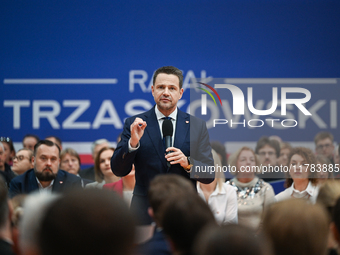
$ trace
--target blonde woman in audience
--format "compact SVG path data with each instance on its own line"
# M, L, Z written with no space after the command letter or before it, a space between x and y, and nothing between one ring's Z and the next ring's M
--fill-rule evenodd
M316 155L318 170L316 173L316 177L318 178L318 183L319 185L328 180L329 179L333 179L333 174L334 168L333 166L333 170L331 173L329 166L332 165L330 159L323 155Z
M323 206L327 211L329 216L329 227L328 248L329 254L337 254L337 248L338 246L336 240L334 236L331 228L332 216L333 210L340 195L340 182L337 180L326 180L321 184L319 192L317 199L317 204L319 204Z
M223 171L216 171L217 166L222 167L222 164L220 158L216 152L212 150L215 168L215 180L208 184L204 184L197 181L197 190L199 195L203 200L207 202L215 217L216 221L220 224L224 224L237 223L238 221L237 211L238 207L237 202L237 197L235 189L231 186L225 183L225 179Z
M95 176L96 182L87 184L84 188L95 188L102 189L104 184L116 182L120 180L120 178L113 174L113 173L111 169L111 158L114 152L114 148L107 147L103 147L99 152L95 160Z
M317 161L315 156L311 150L307 148L301 147L297 147L292 149L289 159L289 177L287 178L285 183L286 189L277 195L275 197L277 201L280 201L292 198L298 198L305 199L312 203L315 203L318 193L319 189L317 185L316 171L312 169L317 167L316 166Z
M248 147L242 147L230 157L229 162L232 167L236 168L236 176L231 180L228 183L234 187L237 193L238 203L238 221L240 225L247 226L255 230L259 228L261 221L263 212L266 207L275 201L275 195L272 186L255 175L259 170L259 165L258 160L253 150Z

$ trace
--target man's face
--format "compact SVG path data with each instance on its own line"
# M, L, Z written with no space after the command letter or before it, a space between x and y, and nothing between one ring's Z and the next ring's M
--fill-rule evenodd
M15 157L13 157L13 164L12 169L15 173L19 175L34 167L33 166L29 157L30 153L28 151L24 150L18 152L17 153Z
M274 148L268 145L266 145L263 147L258 151L259 159L260 164L261 164L264 166L276 166L277 162L277 157L276 152Z
M181 99L183 92L183 88L180 89L179 84L179 78L175 75L171 74L159 73L156 78L155 83L152 87L152 94L159 110L161 112L166 116L170 114L176 109L178 100Z
M72 174L77 175L80 169L80 165L77 157L74 156L69 154L65 154L62 159L61 162L60 167L61 169L66 171Z
M34 151L34 147L37 142L35 138L33 137L26 137L23 141L23 147L31 150Z
M330 138L326 138L322 140L319 140L316 145L316 151L318 155L323 155L327 157L328 158L332 159L333 156L334 146Z
M43 144L38 147L36 154L34 158L34 165L35 173L37 177L40 181L52 181L56 176L58 172L60 161L58 148L55 146L51 147Z

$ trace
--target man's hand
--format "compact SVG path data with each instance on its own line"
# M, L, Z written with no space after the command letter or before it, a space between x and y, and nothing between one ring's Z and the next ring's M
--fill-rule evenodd
M175 164L179 164L184 168L188 167L188 162L187 158L180 149L174 147L170 147L166 149L166 152L172 151L164 157L167 159L168 162L169 160L171 165Z
M144 129L146 128L147 124L147 123L140 118L137 117L131 125L130 128L131 136L130 145L132 148L136 148L138 145L140 140L144 133Z

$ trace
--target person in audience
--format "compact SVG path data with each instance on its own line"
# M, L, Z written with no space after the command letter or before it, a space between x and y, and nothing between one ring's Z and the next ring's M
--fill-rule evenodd
M16 175L11 169L11 168L6 162L5 148L2 141L1 143L0 141L0 176L4 178L5 182L6 182L8 187L10 182Z
M44 216L49 205L59 197L59 194L54 193L54 194L44 192L42 193L35 192L27 196L24 201L23 207L23 211L20 222L19 227L19 243L20 247L21 255L41 255L39 240L39 230L41 226L42 222L43 214Z
M278 165L278 159L280 156L280 145L278 141L274 139L268 139L270 138L264 136L259 139L256 145L255 152L258 157L260 166L261 165L265 171L264 171L258 176L266 181L273 181L278 180L284 178L284 174L280 172L276 172L271 169L272 168Z
M109 143L108 140L104 139L99 139L95 141L94 141L91 146L92 158L94 162L97 157L98 153L101 149L105 147L109 147ZM95 181L95 168L96 167L92 166L91 167L84 169L79 172L79 174L82 178L91 180Z
M162 211L163 209L161 222L164 232L170 243L173 254L181 254L186 255L193 254L194 242L199 233L208 225L217 225L214 216L206 203L196 194L192 194L188 193L186 196L174 196L164 203L161 209Z
M320 184L329 179L333 179L333 173L334 169L332 164L330 160L326 156L322 155L316 155L317 166L316 177L318 180L318 184ZM332 169L331 171L330 167L331 165Z
M19 227L21 224L22 219L23 215L23 206L26 198L29 195L21 194L12 198L10 201L12 205L13 211L11 218L12 231L13 245L13 250L15 254L19 255L21 254L20 245L20 232Z
M328 212L329 220L329 228L328 249L328 254L332 254L336 255L337 253L337 246L338 246L332 231L331 227L333 210L338 198L340 197L340 182L336 180L325 180L327 181L323 182L320 188L319 193L317 197L317 204L319 204L324 207L324 209Z
M313 166L315 167L317 162L315 156L311 150L307 148L301 147L297 147L292 149L289 159L289 172L285 184L286 189L280 193L275 196L276 200L279 201L291 198L300 198L308 200L312 203L315 203L318 193L319 189L317 185L316 171L310 171Z
M233 224L220 227L208 227L203 230L195 242L195 254L200 255L220 255L224 254L233 255L269 255L273 254L271 250L271 246L267 239L263 236L256 235L254 230L245 226Z
M1 141L4 147L5 161L6 164L11 165L12 161L12 159L15 155L16 152L15 151L13 143L11 139L12 138L6 137L0 137L0 143Z
M28 134L26 135L25 135L22 141L23 147L24 148L29 149L33 151L34 151L34 146L39 142L40 138L37 136L33 134Z
M218 166L222 169L221 161L217 153L213 149L212 151L215 168L215 178L213 182L209 184L204 184L197 181L197 190L199 195L203 200L207 202L215 217L217 222L220 224L238 223L238 208L237 195L235 189L229 184L225 183L225 179L223 171L218 171Z
M13 158L13 163L12 170L16 175L20 175L33 168L32 160L33 156L33 151L29 149L23 148L24 149L20 149Z
M113 254L120 255L128 255L133 254L134 248L134 244L135 228L134 219L124 201L116 193L106 190L91 189L89 190L79 190L59 198L50 205L43 217L41 226L38 238L41 249L41 255L61 255L59 254L90 255L96 254L105 255Z
M104 184L103 188L116 191L118 194L122 196L129 206L131 205L132 195L135 185L135 169L134 164L132 168L132 169L128 175L124 176L119 180L116 182Z
M213 141L210 143L212 148L218 155L221 161L222 166L227 166L227 154L225 146L220 142L218 141ZM226 180L228 180L232 178L234 176L227 171L224 173Z
M333 161L334 159L334 164L339 164L337 165L339 168L340 160L340 145L338 145L335 151L334 157Z
M275 255L317 255L326 254L328 234L328 227L329 223L326 211L319 205L313 205L301 199L291 199L272 204L266 211L263 222L263 232L272 243L273 249Z
M58 145L60 149L61 152L63 150L62 146L62 142L60 138L56 136L49 136L44 139L47 140L48 140Z
M34 168L29 170L22 174L12 179L10 183L9 192L11 198L18 194L27 194L34 191L47 192L61 192L73 188L77 188L81 187L81 179L74 175L70 174L63 170L59 170L60 158L60 151L58 146L53 142L46 140L41 140L35 145L33 161Z
M230 166L236 168L236 176L228 182L231 186L233 186L237 193L238 203L238 221L240 225L244 225L256 230L259 228L261 221L263 212L267 206L274 202L275 202L275 195L271 185L263 180L258 178L256 174L259 170L259 163L254 151L248 147L242 147L229 158Z
M140 245L138 250L138 254L144 255L157 255L161 254L166 255L171 255L171 250L170 245L164 236L164 232L162 226L162 222L163 212L161 209L164 204L172 197L176 197L179 199L184 196L191 195L197 195L193 184L189 181L183 177L179 175L169 174L171 175L161 174L163 175L158 175L150 182L150 186L148 192L148 197L150 206L148 210L149 215L153 220L155 222L156 226L154 233L150 240Z
M1 176L0 177L0 254L3 255L14 255L13 249L12 246L13 241L12 238L11 226L11 222L10 220L12 211L11 210L8 199L8 191L7 186L5 182Z
M71 174L73 174L79 177L80 177L79 174L81 163L79 154L73 149L71 148L67 148L62 151L61 152L60 157L61 161L60 166L61 169L66 171ZM92 182L93 181L81 178L83 187L87 184Z
M113 174L112 170L111 169L111 158L114 152L114 148L108 147L104 147L99 151L95 160L95 182L87 184L84 188L95 188L102 189L104 185L105 184L112 183L116 182L120 180L120 178Z
M316 150L315 150L317 155L322 155L326 156L330 160L333 165L334 163L333 155L334 151L334 146L333 141L334 143L334 138L332 134L328 132L320 132L315 136L314 141Z
M277 161L278 165L287 166L289 162L288 161L289 156L292 149L291 145L288 143L282 142L284 143L280 143L280 155Z

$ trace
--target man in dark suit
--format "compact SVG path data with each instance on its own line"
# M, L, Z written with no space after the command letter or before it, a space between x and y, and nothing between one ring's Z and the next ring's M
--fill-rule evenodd
M10 197L13 197L18 194L27 194L37 190L51 192L62 192L68 189L81 187L81 179L76 176L59 169L60 159L60 148L54 143L47 140L42 140L35 144L33 162L34 168L29 170L23 174L14 178L10 183L9 192Z
M196 172L196 166L213 166L213 162L207 129L204 121L199 119L179 110L176 105L183 93L183 73L178 69L171 66L158 68L155 73L153 79L152 94L157 105L147 112L126 119L121 139L111 160L111 167L113 172L118 176L124 176L128 174L132 168L132 164L135 164L135 173L136 183L131 204L131 208L139 218L140 224L148 224L152 221L147 212L148 205L147 194L150 181L158 174L165 173L178 174L187 178L191 178L194 185L197 180L206 183L210 183L214 178L214 174L204 174ZM174 134L172 137L173 146L166 149L163 142L161 129L165 118L170 119L173 126Z

